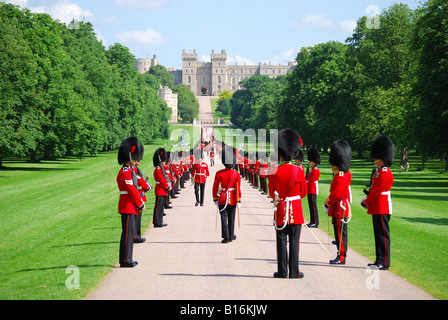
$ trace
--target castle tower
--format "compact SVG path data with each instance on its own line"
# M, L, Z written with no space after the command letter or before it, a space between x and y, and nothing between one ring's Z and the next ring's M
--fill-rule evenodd
M195 48L194 52L187 53L185 48L182 53L182 83L189 87L191 91L193 91L196 95L198 94L197 89L198 87L197 78L198 56Z
M215 50L212 50L211 58L212 84L212 90L211 95L218 96L222 91L227 89L228 84L227 65L227 55L226 50L222 50L220 54L215 54Z

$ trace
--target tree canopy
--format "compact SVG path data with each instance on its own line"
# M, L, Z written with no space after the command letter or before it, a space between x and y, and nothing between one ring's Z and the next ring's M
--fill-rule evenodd
M123 139L131 135L136 135L145 143L155 138L167 136L169 113L166 103L159 98L157 93L135 69L135 58L128 49L120 44L114 44L107 49L98 40L91 24L82 22L75 28L70 28L46 14L33 13L29 10L1 2L0 9L0 164L2 159L13 156L27 157L31 160L36 160L39 156L49 158L72 156L82 157L118 147Z

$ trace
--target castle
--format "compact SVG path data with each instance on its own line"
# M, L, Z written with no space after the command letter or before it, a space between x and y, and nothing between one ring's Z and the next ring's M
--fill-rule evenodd
M245 79L257 75L266 75L272 78L275 78L281 75L285 75L289 72L293 71L296 66L296 62L289 62L288 65L277 65L262 63L255 65L227 65L227 55L226 50L222 50L221 53L217 53L213 50L210 58L210 62L199 62L196 50L188 53L184 49L182 53L182 69L167 69L174 77L174 84L183 84L189 87L192 92L197 96L218 96L222 91L226 90L232 93L240 89L240 82ZM144 73L148 71L151 66L159 63L155 55L154 58L137 59L136 67L140 73Z
M188 53L183 49L182 56L182 70L168 70L175 76L175 83L181 83L187 86L198 96L218 96L222 91L226 90L232 93L240 89L239 83L246 78L256 75L266 75L272 78L275 78L281 75L285 75L289 72L293 71L296 66L296 62L291 62L286 65L259 64L257 65L227 65L227 55L226 50L222 50L221 53L217 53L213 50L209 60L212 62L199 62L196 50Z

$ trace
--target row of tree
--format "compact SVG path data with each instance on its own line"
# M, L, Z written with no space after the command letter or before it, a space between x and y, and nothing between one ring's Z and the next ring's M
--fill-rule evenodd
M287 76L271 79L265 76L257 76L242 81L244 89L235 93L229 101L232 109L232 122L242 128L282 128L289 127L297 130L302 135L306 145L326 148L337 139L345 138L360 155L369 148L371 141L381 133L391 137L397 147L417 150L426 157L432 156L446 160L448 170L448 2L441 0L429 0L413 11L405 4L394 4L376 18L376 24L372 24L369 17L361 17L353 34L344 44L332 41L301 50L297 57L298 67Z
M123 139L131 135L137 135L144 143L156 138L166 138L168 134L168 123L171 111L158 96L158 85L148 85L145 76L139 74L135 68L135 58L126 47L119 44L112 45L107 49L98 40L91 24L80 22L68 26L52 19L49 15L33 13L28 10L0 2L0 160L7 157L18 156L35 160L39 157L50 158L73 156L81 157L118 147Z

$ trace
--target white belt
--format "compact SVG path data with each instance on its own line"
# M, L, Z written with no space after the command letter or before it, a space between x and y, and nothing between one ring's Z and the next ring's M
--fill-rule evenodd
M120 195L128 195L128 192L126 191L120 191Z
M280 199L280 200L285 202L285 224L280 228L277 227L277 225L276 221L274 221L274 225L276 229L280 231L286 228L286 227L289 223L290 218L289 215L289 207L290 202L294 201L301 200L301 196L294 196L292 197L288 197L284 199ZM273 209L276 211L277 209L278 208Z
M391 216L392 214L392 206L391 191L386 191L388 192L382 192L381 195L385 195L388 196L389 213Z
M221 190L225 192L226 191L236 191L235 190L235 188L230 188L227 190L225 188Z
M195 173L195 175L199 175L204 176L207 174L205 173Z

